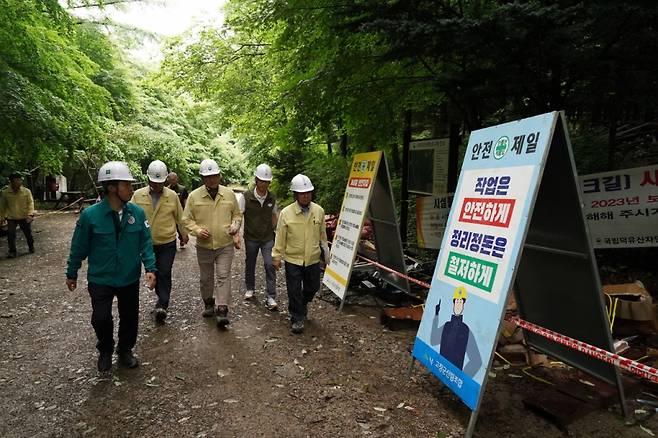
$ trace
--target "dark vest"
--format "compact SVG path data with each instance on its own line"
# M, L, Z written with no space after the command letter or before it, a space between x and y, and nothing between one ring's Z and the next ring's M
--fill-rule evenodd
M255 197L253 188L244 192L245 207L244 216L244 239L253 241L266 242L274 239L274 230L272 224L272 215L276 200L270 190L262 207L259 200Z
M470 331L467 325L462 320L464 315L452 315L451 320L445 323L442 334L440 348L440 354L444 357L459 369L462 370L466 350Z

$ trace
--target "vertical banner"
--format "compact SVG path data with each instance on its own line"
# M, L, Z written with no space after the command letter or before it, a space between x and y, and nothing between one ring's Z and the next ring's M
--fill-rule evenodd
M471 134L460 177L450 212L424 312L414 345L413 355L457 395L472 410L476 410L481 397L481 393L496 344L498 331L525 237L558 113L555 112L475 131Z
M658 246L658 165L586 175L580 177L584 206L584 211L590 233L591 241L594 248L629 248Z
M381 151L358 154L354 156L332 246L330 262L325 271L323 283L342 300L344 299L357 250L364 219L369 203L376 176L377 176L382 155Z
M437 195L448 192L448 170L450 138L442 139L431 139L411 141L409 148L409 162L408 191L412 193L416 193L428 195Z
M416 222L417 240L419 248L435 249L439 249L445 229L453 198L453 194L447 194L434 197L416 197Z

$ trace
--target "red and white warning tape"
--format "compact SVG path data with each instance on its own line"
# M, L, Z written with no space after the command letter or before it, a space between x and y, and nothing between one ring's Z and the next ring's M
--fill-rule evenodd
M370 263L379 268L392 273L397 276L401 278L407 279L407 280L419 285L422 287L429 289L430 288L430 284L423 282L396 271L377 262L369 259L358 254L356 256L365 261Z
M630 372L648 380L658 383L658 369L645 365L641 363L575 339L558 333L529 322L515 316L507 316L505 319L529 331L598 359ZM359 258L372 264L384 270L428 289L431 285L403 274L372 260L357 254Z
M510 316L505 319L514 323L522 328L546 338L618 367L644 378L648 379L654 382L658 383L658 369L654 368L610 352L586 343L542 327L524 320L515 316Z

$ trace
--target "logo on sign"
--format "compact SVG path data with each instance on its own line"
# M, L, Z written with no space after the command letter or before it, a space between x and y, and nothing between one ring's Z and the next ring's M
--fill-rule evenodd
M498 160L499 160L505 156L509 147L509 138L505 136L498 138L498 140L494 148L494 158Z

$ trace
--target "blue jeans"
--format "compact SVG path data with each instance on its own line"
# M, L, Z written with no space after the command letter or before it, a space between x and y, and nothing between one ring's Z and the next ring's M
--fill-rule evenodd
M255 267L259 249L262 255L266 277L266 287L267 297L276 298L276 271L272 263L272 257L271 253L275 242L272 240L265 242L245 240L246 253L245 266L245 281L247 290L255 290Z

